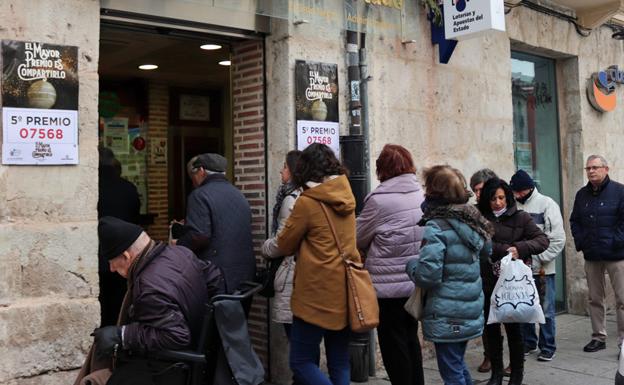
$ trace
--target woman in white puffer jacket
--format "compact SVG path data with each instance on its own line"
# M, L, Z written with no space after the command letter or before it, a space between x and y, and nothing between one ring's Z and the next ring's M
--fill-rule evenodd
M279 187L273 211L272 234L273 238L266 240L262 248L262 254L266 259L276 258L281 256L276 247L275 237L281 231L287 220L301 191L300 189L296 188L292 182L291 169L293 171L301 152L295 150L288 153L282 170L280 172L282 184ZM272 321L283 324L288 338L290 341L290 327L292 323L292 315L290 303L292 292L295 267L295 256L286 256L281 263L275 275L274 286L275 294L272 303Z

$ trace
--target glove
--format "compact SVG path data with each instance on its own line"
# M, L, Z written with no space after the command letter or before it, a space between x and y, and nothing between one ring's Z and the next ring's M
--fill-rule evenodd
M114 351L116 346L121 346L122 342L121 327L115 326L108 326L104 327L95 329L91 335L94 336L94 342L96 350L96 354L100 357L108 357L112 355Z

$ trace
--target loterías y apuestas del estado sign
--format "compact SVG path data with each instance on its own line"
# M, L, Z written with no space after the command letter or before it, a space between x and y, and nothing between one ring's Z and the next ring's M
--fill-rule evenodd
M605 70L593 73L587 83L587 95L590 103L598 112L609 112L614 110L617 104L616 85L624 83L624 71L620 70L617 65L612 65Z

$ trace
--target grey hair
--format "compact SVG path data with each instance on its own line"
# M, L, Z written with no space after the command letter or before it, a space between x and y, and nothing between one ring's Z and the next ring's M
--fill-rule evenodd
M473 191L475 186L481 183L485 183L485 182L490 179L498 177L497 176L495 172L488 168L484 168L484 169L479 170L472 175L470 179L470 186Z
M198 160L198 156L194 156L188 161L187 166L187 173L189 174L193 174L197 172L198 170L198 168L196 168L193 166L196 161Z
M607 161L603 156L599 155L590 155L587 159L586 163L587 163L595 159L599 159L601 161L602 165L603 166L608 167L608 165Z
M147 233L143 231L127 250L131 255L136 256L140 254L145 248L149 243L151 239Z

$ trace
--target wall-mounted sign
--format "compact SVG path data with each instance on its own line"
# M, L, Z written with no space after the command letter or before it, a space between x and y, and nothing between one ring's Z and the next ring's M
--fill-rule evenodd
M295 95L297 130L297 149L302 150L313 143L320 143L327 144L335 152L336 156L340 156L339 144L338 95L338 72L336 64L332 64L302 61L297 61L295 71L295 82L296 86Z
M455 39L460 40L475 37L491 31L505 31L504 0L444 0L444 26L446 39Z
M2 66L2 107L3 127L2 164L43 165L78 164L78 48L74 46L65 46L22 41L3 40L1 44Z
M624 84L624 71L620 70L617 65L612 65L607 70L594 73L588 80L586 89L589 102L598 112L606 112L613 111L616 107L617 103L616 84Z
M210 121L210 99L208 96L181 94L179 97L179 119L183 120L204 121Z

